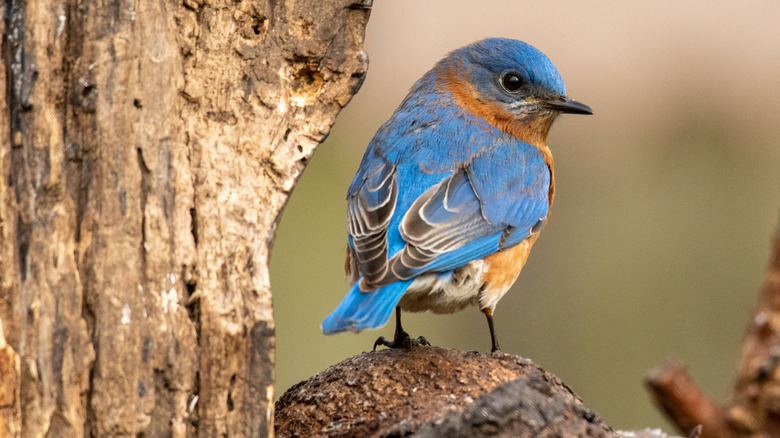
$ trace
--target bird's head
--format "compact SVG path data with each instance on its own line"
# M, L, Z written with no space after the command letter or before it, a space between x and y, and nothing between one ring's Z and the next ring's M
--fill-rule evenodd
M439 66L446 88L452 93L459 105L484 118L501 129L522 138L531 136L544 141L552 121L561 113L592 114L592 110L587 106L571 99L567 95L562 78L550 60L537 49L521 41L502 38L491 38L477 42L454 51L445 58Z

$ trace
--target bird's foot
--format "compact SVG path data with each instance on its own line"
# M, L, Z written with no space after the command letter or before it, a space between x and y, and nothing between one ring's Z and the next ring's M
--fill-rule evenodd
M377 347L381 345L390 348L403 348L408 350L415 346L431 346L429 342L423 335L416 338L412 338L405 332L397 333L392 341L387 340L385 337L381 336L375 341L372 351L375 351Z
M417 336L419 337L410 339L411 346L432 346L432 344L423 336Z

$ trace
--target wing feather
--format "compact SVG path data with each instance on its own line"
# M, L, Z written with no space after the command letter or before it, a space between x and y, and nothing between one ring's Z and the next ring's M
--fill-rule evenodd
M385 161L367 174L348 199L349 232L360 276L359 290L366 292L400 281L406 281L426 272L441 272L453 269L497 251L512 247L540 229L544 222L549 206L548 194L551 176L541 154L533 147L523 143L525 150L504 142L475 157L468 163L458 167L415 199L405 213L395 212L399 194L398 169ZM389 254L388 231L394 214L404 214L398 223L398 232L404 246L394 254ZM504 167L496 171L495 163L499 163Z
M405 280L416 276L442 254L456 250L474 239L502 231L482 218L480 202L470 183L466 170L461 167L440 183L424 193L414 202L401 221L399 229L402 237L406 243L405 247L390 261L392 273L399 279Z
M348 229L357 262L358 270L363 277L361 284L361 290L370 290L372 284L381 279L386 277L389 269L387 262L388 257L387 228L395 210L398 194L397 173L395 167L387 163L383 163L373 172L365 178L359 189L348 198Z

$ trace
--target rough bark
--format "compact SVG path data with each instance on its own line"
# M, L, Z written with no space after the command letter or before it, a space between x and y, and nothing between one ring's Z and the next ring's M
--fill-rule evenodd
M20 382L21 376L19 355L6 343L1 322L0 323L0 436L7 437L12 437L19 436L21 420L21 405Z
M647 385L658 404L680 430L686 433L699 424L703 426L702 437L747 437L756 438L780 436L780 227L775 234L768 270L755 314L748 325L738 366L736 380L730 397L721 405L708 398L679 363L670 362L653 369L647 380Z
M557 377L524 358L500 353L486 355L428 347L417 347L409 351L398 349L367 353L348 359L287 390L277 403L275 426L278 437L314 436L323 437L399 437L404 436L427 437L468 437L491 436L522 437L667 437L658 430L615 432L592 411L585 407L579 397Z
M5 85L5 98L0 100L0 305L9 351L19 357L20 420L11 416L11 429L24 436L167 436L265 436L272 427L274 332L267 264L278 217L308 158L361 83L368 64L361 43L371 1L341 0L303 0L299 1L167 0L11 0L0 3L2 44L0 79ZM4 373L0 385L14 384Z

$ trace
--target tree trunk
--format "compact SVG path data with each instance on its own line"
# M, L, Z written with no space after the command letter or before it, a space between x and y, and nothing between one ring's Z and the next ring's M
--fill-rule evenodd
M22 436L215 436L263 436L272 430L274 334L267 263L279 215L308 158L361 83L368 65L361 43L371 3L354 0L249 1L223 0L103 0L8 0L0 4L3 41L0 80L5 83L5 98L0 101L0 320L8 345L1 341L0 430Z

